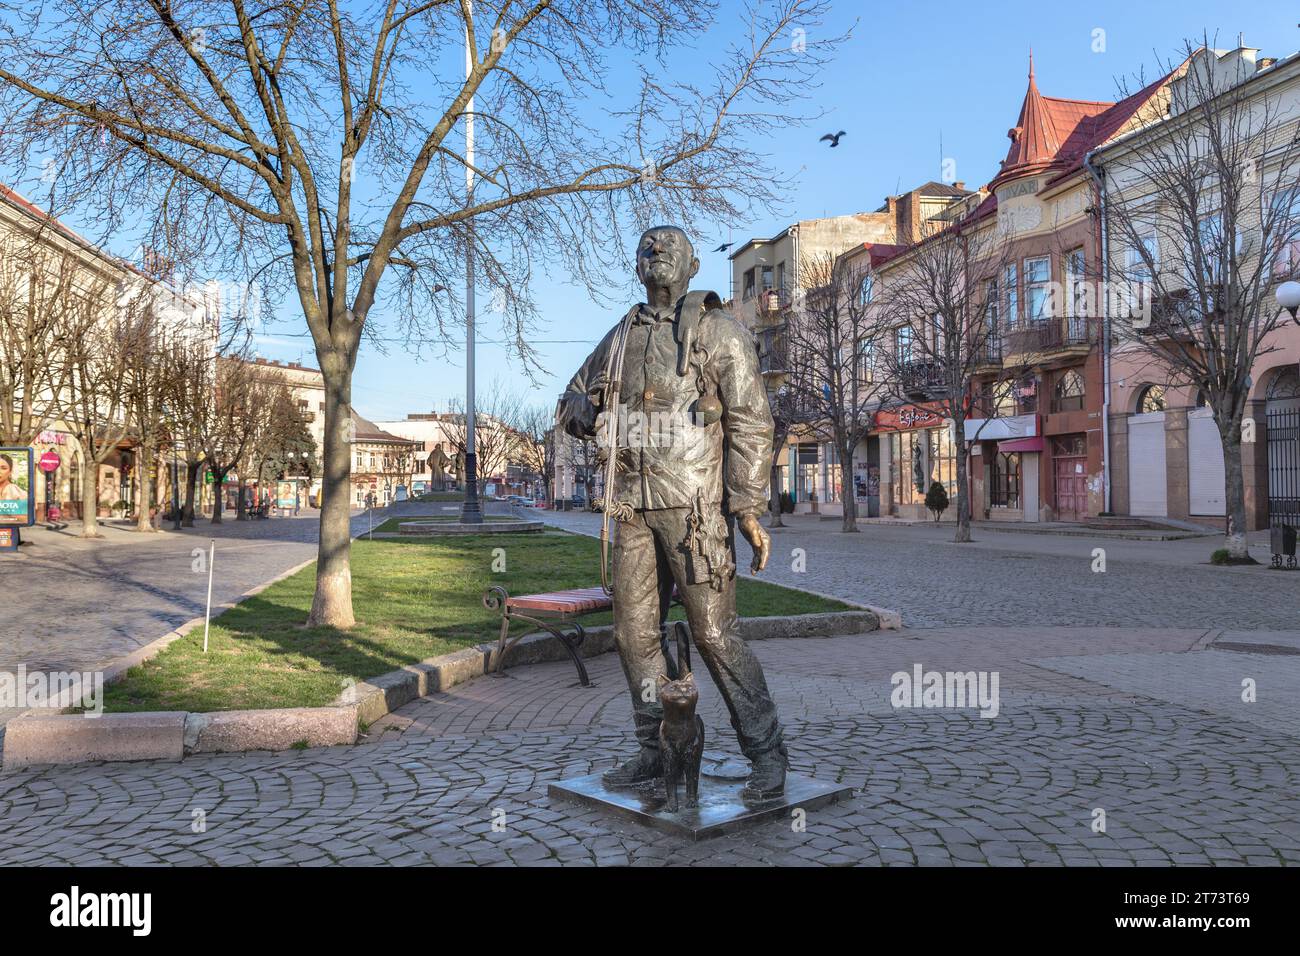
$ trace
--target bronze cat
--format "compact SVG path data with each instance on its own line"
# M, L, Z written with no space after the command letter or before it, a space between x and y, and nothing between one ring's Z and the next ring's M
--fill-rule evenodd
M661 675L658 679L659 698L664 716L659 728L659 738L666 798L665 809L673 813L679 809L678 786L684 782L686 791L685 806L690 809L698 806L699 780L705 735L702 718L697 715L698 691L690 668L687 629L679 623L677 627L678 656L674 669L678 676L673 681Z

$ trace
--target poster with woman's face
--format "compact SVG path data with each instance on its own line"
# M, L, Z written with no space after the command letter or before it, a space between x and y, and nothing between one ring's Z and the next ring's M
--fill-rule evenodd
M34 503L32 478L34 467L34 451L25 447L16 448L0 447L0 525L30 525L34 516Z

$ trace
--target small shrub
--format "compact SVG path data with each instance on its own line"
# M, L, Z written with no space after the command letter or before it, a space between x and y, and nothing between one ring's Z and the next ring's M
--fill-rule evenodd
M925 499L925 505L935 516L935 522L939 521L942 513L948 509L950 502L944 485L937 480L933 480L927 492Z

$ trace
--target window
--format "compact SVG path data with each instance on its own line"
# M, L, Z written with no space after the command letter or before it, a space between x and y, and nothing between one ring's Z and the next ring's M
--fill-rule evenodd
M1026 321L1037 322L1050 317L1051 311L1048 299L1050 282L1050 257L1039 257L1025 260Z
M1204 259L1203 266L1205 282L1213 284L1219 281L1222 271L1221 257L1222 243L1222 219L1221 214L1216 213L1202 218L1198 226L1199 242Z
M1004 322L1008 325L1016 324L1019 316L1018 303L1018 273L1016 264L1006 266L1004 285L1006 300L1006 306Z
M865 306L871 303L874 295L874 274L869 272L862 277L859 287L859 305Z
M773 289L773 267L765 265L761 267L761 291L767 292Z
M751 268L743 274L742 300L747 300L753 298L755 294L755 270Z
M998 361L1001 357L1001 337L1000 320L1001 305L998 281L995 277L985 282L985 336L984 351L987 358L993 361Z
M868 384L873 382L876 362L874 344L871 340L861 340L857 349L857 376L859 382Z
M948 426L930 429L925 432L929 441L929 473L926 485L927 491L930 481L937 480L943 484L951 501L955 502L957 489L956 472L956 446L952 438L952 431Z
M776 269L776 287L779 293L784 296L786 289L786 278L785 273L787 264L783 261L777 264Z
M1293 276L1300 272L1300 186L1275 193L1271 201L1273 220L1272 235L1277 252L1274 262L1274 274L1278 276Z
M1158 385L1147 385L1140 390L1137 403L1137 414L1146 414L1166 411L1166 404L1164 388Z
M1016 452L994 454L991 464L990 487L990 506L1016 509L1020 507L1021 465L1021 453Z
M1225 229L1221 213L1215 213L1201 218L1198 229L1199 243L1204 260L1203 265L1203 280L1206 284L1215 285L1224 280L1224 269L1223 254L1226 240ZM1242 236L1238 229L1234 242L1234 254L1239 256L1242 250ZM1189 254L1189 268L1194 266L1193 257Z
M1130 313L1137 314L1137 310L1151 299L1155 272L1158 268L1158 241L1155 233L1151 232L1138 237L1137 246L1130 246L1126 252L1125 268L1127 279L1126 299Z
M933 350L932 354L937 357L943 356L945 347L944 319L941 313L935 313L931 319L931 337Z
M912 363L912 345L913 331L910 325L902 325L895 330L895 355L899 364L906 365Z
M1081 318L1090 316L1094 310L1093 304L1090 300L1088 283L1086 277L1086 262L1083 248L1078 248L1067 253L1066 258L1066 277L1069 315L1073 318Z
M1084 406L1085 388L1084 377L1076 370L1071 369L1062 373L1058 379L1053 393L1052 412L1065 412L1082 410Z

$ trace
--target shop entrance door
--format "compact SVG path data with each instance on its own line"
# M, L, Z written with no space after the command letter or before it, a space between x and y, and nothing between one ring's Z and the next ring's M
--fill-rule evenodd
M1053 455L1055 508L1058 521L1077 521L1087 514L1087 468L1086 441L1083 436L1070 436L1054 441Z

